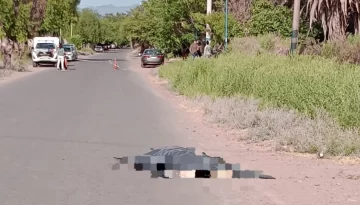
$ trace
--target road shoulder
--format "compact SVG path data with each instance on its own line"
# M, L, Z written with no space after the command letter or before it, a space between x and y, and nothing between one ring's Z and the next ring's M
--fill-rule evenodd
M28 64L27 64L23 67L25 67L24 71L19 71L3 69L0 69L0 86L6 84L14 82L17 80L27 77L40 72L48 70L55 69L53 66L42 66L34 68L32 65ZM89 59L94 56L98 55L100 53L96 53L92 54L86 55L81 55L79 56L79 60L85 59L83 60Z
M360 192L357 188L359 184L360 176L360 168L357 161L353 160L344 162L334 159L317 159L315 155L293 154L279 152L269 149L265 146L248 144L238 139L241 133L235 132L228 132L215 125L205 122L202 109L192 101L169 90L168 82L156 77L157 69L149 68L141 68L140 63L140 58L129 56L132 70L140 75L157 94L169 102L178 115L179 126L188 131L192 135L187 137L198 146L195 147L206 152L207 154L221 156L231 163L241 163L242 169L253 169L262 170L267 174L277 177L277 180L261 183L255 183L250 186L261 193L265 201L275 204L342 204L356 204L360 202ZM240 190L232 190L227 194L226 198L233 197ZM249 197L256 198L253 190L248 192Z
M23 71L8 70L4 69L0 69L0 85L2 85L14 82L15 81L32 75L46 70L54 69L54 67L38 67L34 68L30 65L26 65L26 69Z

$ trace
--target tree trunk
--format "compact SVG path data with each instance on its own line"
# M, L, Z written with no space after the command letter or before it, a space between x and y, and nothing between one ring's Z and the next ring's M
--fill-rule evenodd
M328 40L332 41L337 40L344 40L346 37L346 29L347 25L345 25L345 21L346 22L343 16L339 10L338 9L331 13L333 14L329 16L330 20L329 22L328 20Z
M229 4L228 7L229 11L235 18L241 24L246 22L250 19L251 15L251 14L250 10L252 1L250 0L229 0Z
M33 3L32 3L30 15L30 19L32 23L29 34L31 38L35 37L38 33L40 29L41 25L41 23L43 20L45 16L47 3L47 0L32 0Z
M30 52L31 53L33 45L33 39L28 39L27 42L27 52ZM79 49L81 49L80 47Z
M360 17L358 13L354 13L353 17L352 18L353 22L354 32L355 35L359 35L360 33L360 25L359 20L360 20L359 16Z
M3 64L5 69L10 69L12 68L11 61L12 54L13 50L13 43L10 39L6 38L3 38L1 41L0 50L3 56Z
M134 42L132 38L130 36L130 45L133 50L134 48Z
M21 49L19 44L15 42L14 42L12 47L11 60L11 68L17 71L19 71L21 68L20 62L21 54Z

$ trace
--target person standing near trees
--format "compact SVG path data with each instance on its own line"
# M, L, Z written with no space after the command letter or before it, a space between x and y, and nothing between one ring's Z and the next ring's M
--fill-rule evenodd
M209 44L209 41L206 41L206 45L204 49L204 57L209 58L210 58L211 54L211 48Z
M59 47L57 53L58 57L57 64L57 69L60 70L60 63L61 65L61 70L64 71L65 71L64 60L64 56L65 52L63 47L62 44L59 44Z
M197 57L198 48L197 41L195 41L190 45L190 49L189 49L191 54L194 60L195 57Z

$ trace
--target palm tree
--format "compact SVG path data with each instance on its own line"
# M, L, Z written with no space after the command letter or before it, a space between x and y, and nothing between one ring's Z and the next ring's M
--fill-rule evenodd
M330 40L340 40L346 38L346 33L350 23L353 28L353 33L358 34L360 30L359 23L360 20L359 15L359 8L360 0L307 0L307 13L309 17L310 21L310 29L313 23L317 22L321 23L323 31L324 31L325 39Z

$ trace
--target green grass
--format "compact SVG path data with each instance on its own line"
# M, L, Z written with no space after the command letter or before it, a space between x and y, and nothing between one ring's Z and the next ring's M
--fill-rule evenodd
M315 117L315 114L318 109L324 109L343 127L360 127L360 66L345 64L340 64L328 59L310 56L296 56L291 58L284 56L278 56L266 53L258 55L249 55L238 53L221 56L217 59L202 59L174 62L160 68L159 72L159 76L170 80L172 87L182 94L191 97L202 95L206 95L214 97L235 96L241 95L260 99L265 104L274 106L294 109L311 117Z

